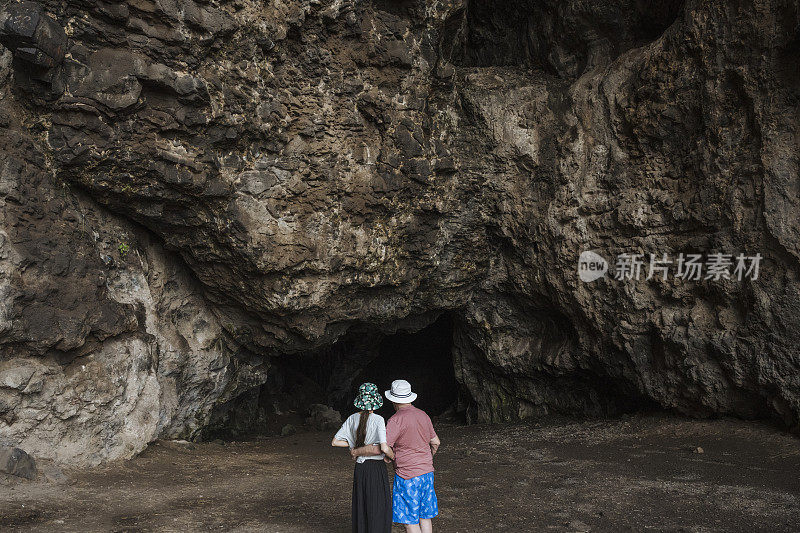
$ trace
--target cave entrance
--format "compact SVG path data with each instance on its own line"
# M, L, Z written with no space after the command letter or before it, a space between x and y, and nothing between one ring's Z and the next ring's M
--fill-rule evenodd
M395 379L407 379L418 396L415 405L434 417L443 417L453 422L461 422L470 397L456 380L453 362L453 317L447 312L435 317L425 316L413 317L394 330L388 332L367 324L355 324L335 343L317 351L300 354L288 354L272 359L267 382L244 392L215 408L208 424L203 431L204 438L238 439L264 435L286 434L288 427L315 426L306 419L315 404L323 404L339 411L343 419L354 412L353 400L360 384L364 382L374 382L381 392L388 390ZM392 404L384 398L384 406L377 412L388 419L394 412Z
M359 371L354 378L352 384L354 388L366 381L375 383L382 392L389 389L392 381L396 379L404 379L410 382L418 397L414 404L425 411L431 416L439 416L450 409L457 410L460 389L455 377L453 362L453 320L449 314L444 314L430 325L416 332L400 332L384 337L379 343L376 357ZM390 416L394 411L390 402L386 399L379 413L386 417Z

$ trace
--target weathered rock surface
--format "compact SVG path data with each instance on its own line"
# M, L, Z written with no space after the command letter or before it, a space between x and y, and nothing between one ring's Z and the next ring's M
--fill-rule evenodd
M0 441L58 461L94 463L136 453L155 438L193 438L208 422L213 408L267 381L271 367L301 352L325 355L336 340L347 338L367 360L380 335L424 327L445 311L454 317L457 378L468 388L481 420L503 420L554 412L607 413L648 402L690 414L770 418L795 429L800 422L800 185L798 180L799 2L664 2L651 9L634 1L456 0L450 2L330 0L212 0L50 1L18 3L0 0L0 400ZM660 279L579 281L577 255L588 248L603 254L705 252L763 254L760 276L754 281Z
M15 447L5 446L0 446L0 472L28 479L34 479L37 474L37 470L35 460L23 450Z
M342 418L340 413L329 406L318 404L312 404L309 409L309 415L305 423L318 430L338 430L342 423Z

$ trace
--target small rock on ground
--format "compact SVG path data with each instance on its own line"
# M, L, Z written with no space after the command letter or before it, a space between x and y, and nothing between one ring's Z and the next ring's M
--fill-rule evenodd
M38 475L34 458L18 447L4 446L0 448L0 472L1 472L28 479L33 479Z

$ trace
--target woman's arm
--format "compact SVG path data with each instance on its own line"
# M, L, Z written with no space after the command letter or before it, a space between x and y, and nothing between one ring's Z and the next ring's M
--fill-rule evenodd
M335 436L330 444L334 447L345 447L349 448L349 444L346 440L337 439Z

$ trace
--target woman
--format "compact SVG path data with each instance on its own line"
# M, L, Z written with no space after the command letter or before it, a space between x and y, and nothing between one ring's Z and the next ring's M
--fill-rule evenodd
M359 412L349 416L332 440L332 447L350 447L351 453L356 459L353 481L352 504L352 533L391 533L392 510L390 502L390 491L384 456L394 457L392 450L386 443L386 432L384 418L372 412L382 406L383 401L376 385L364 382L359 388L358 394L353 403ZM376 455L354 455L353 450L365 447Z

